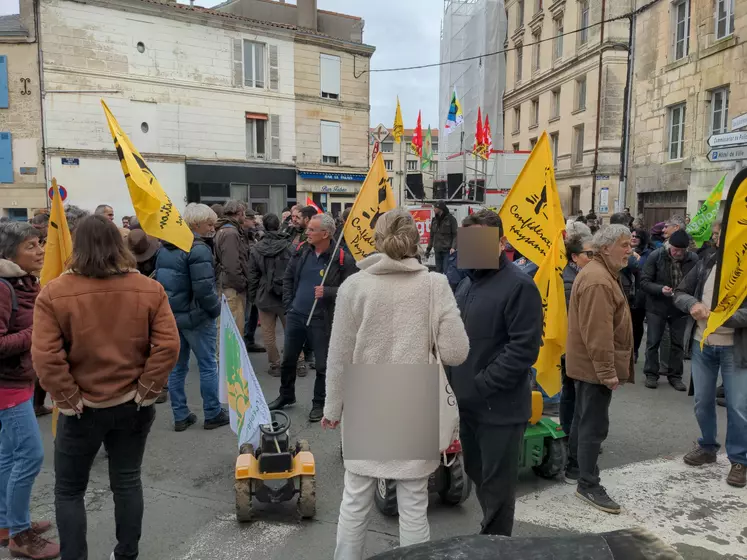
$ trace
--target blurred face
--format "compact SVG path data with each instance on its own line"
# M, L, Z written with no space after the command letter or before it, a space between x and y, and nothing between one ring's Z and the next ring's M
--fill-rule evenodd
M585 267L592 259L594 255L594 252L592 248L591 241L584 243L582 252L578 254L573 254L572 259L575 264L581 268Z
M721 231L721 224L715 223L712 226L712 236L711 238L713 242L718 243L720 237Z
M665 239L669 239L669 238L672 234L680 229L679 225L667 222L665 225L663 232L663 235Z
M244 228L248 230L252 230L256 228L257 224L255 217L251 216L253 217L245 217L244 220Z
M628 265L628 260L632 252L631 241L630 236L621 236L612 246L603 248L603 254L608 257L611 264L621 270Z
M110 207L106 207L106 208L102 214L103 215L113 222L114 220L114 212L112 208Z
M194 229L193 231L202 237L210 237L214 234L215 230L215 222L211 220L199 223Z
M44 250L36 236L32 236L24 240L19 246L15 257L10 259L26 272L30 274L41 270L44 263Z
M686 248L681 248L669 247L669 253L673 259L679 261L683 260L686 254L687 250Z
M440 216L442 214L442 210L439 208L435 208L435 210L434 211L436 216Z
M641 241L637 233L633 232L631 235L631 246L634 248L638 248L640 245Z
M291 220L294 226L299 227L301 227L301 223L302 219L301 214L299 210L293 210L291 214Z
M306 229L307 240L311 245L316 246L323 243L330 238L330 233L321 227L321 219L313 217L307 221L308 225Z
M288 211L286 211L282 213L281 218L282 221L284 221L292 214Z
M122 227L127 228L129 228L129 219L127 218L123 218L122 221Z

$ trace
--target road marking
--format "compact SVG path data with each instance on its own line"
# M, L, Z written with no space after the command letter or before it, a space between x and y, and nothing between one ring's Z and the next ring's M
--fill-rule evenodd
M719 455L719 464L698 468L686 466L680 458L648 461L603 471L601 475L602 482L611 497L622 506L621 515L612 515L601 512L575 497L575 486L560 483L542 491L523 496L516 503L516 520L544 526L581 532L598 533L639 526L646 528L669 544L683 543L708 549L724 554L747 555L747 490L727 486L725 479L728 472L728 463L724 455Z

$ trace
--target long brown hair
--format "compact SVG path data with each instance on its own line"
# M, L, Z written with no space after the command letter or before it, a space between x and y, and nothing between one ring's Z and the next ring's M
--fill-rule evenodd
M83 219L78 225L74 238L73 252L69 267L74 273L93 278L106 278L110 276L124 273L136 268L136 262L135 258L126 246L117 226L102 215L92 215Z

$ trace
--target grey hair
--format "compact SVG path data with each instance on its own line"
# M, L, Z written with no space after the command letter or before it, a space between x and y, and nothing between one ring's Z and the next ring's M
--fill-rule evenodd
M79 222L90 214L88 211L84 210L77 206L73 205L67 205L65 208L65 214L69 229L72 233L76 229Z
M591 237L592 235L590 228L584 223L574 221L567 225L567 237L576 236L582 236L580 235Z
M336 230L336 223L334 219L330 214L326 213L322 213L314 216L310 219L319 219L321 229L326 231L330 233L330 237L333 237Z
M110 205L106 204L102 204L98 206L97 206L94 212L97 215L102 214L109 208L114 208Z
M670 217L666 222L666 224L677 225L680 229L684 230L686 227L685 218L681 215L675 214Z
M593 236L592 245L595 251L599 251L604 247L610 247L616 243L620 239L624 237L631 238L631 232L628 226L620 224L612 224L602 228Z
M0 258L12 260L16 257L19 246L27 239L31 237L40 237L40 232L28 222L12 221L0 223Z
M216 213L208 206L204 204L194 203L187 204L187 206L182 216L184 220L190 229L193 229L203 223L210 222L216 222L218 218Z
M224 205L224 215L229 216L235 216L239 214L242 210L245 212L247 207L245 203L241 201L237 200L228 200Z

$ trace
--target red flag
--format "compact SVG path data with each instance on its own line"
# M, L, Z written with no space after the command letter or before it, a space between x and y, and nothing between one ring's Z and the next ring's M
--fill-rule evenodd
M486 157L489 157L492 151L493 147L492 138L488 115L486 114L484 127L483 132L483 142L485 146Z
M481 110L478 106L478 112L476 128L475 140L473 148L473 153L476 155L482 155L484 148L484 134L481 114Z
M416 129L414 130L410 146L412 150L418 157L422 157L423 140L422 131L421 117L421 113L419 110Z
M319 214L323 213L323 212L319 206L317 206L311 198L307 196L306 205L315 208Z

